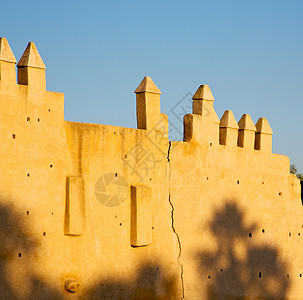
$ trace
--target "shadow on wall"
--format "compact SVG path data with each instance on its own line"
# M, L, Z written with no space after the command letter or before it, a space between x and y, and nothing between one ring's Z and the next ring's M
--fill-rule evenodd
M101 281L96 284L94 288L85 293L85 299L97 299L108 300L112 299L119 300L160 300L175 299L177 292L177 279L173 276L168 276L161 267L160 265L150 263L146 263L140 266L135 278L124 281L120 280L116 281L115 280Z
M290 284L290 280L287 274L287 265L279 256L279 250L269 245L262 245L254 243L254 236L258 228L256 223L248 225L244 218L245 216L235 201L230 201L221 209L215 212L214 216L209 224L209 228L210 232L215 239L216 247L214 251L205 251L198 253L199 271L202 276L207 282L207 299L247 299L247 295L253 299L260 297L268 299L284 299ZM265 234L265 230L262 229L260 234Z
M74 299L96 299L100 300L115 299L148 299L153 300L168 299L172 299L175 294L177 281L173 276L167 276L160 264L154 263L146 263L139 266L135 277L124 281L115 280L101 281L94 286L86 290L79 290L79 293L72 294L64 291L59 291L51 286L35 273L33 263L36 255L35 254L39 249L39 243L31 234L27 226L27 218L30 218L30 212L19 213L10 203L5 204L0 198L0 300L29 300L40 299L55 300L70 299L69 295Z
M50 287L40 278L33 272L31 265L31 256L38 245L37 241L34 240L27 229L25 217L26 217L26 211L24 215L22 215L18 212L9 204L4 204L3 199L0 203L0 289L0 299L5 299L9 300L14 299L19 300L48 299L53 300L62 299L62 295L60 296L54 289Z

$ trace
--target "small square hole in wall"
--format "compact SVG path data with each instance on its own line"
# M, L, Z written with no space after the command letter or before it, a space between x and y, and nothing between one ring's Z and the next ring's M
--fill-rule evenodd
M259 278L263 277L262 276L261 272L259 272Z
M28 211L25 213L28 215L31 213Z
M279 196L282 196L282 192L279 192Z
M30 117L27 117L27 121L29 122L30 121Z
M298 233L298 236L300 236L300 233Z
M237 182L238 185L240 183L238 179Z
M16 134L12 134L12 138L15 139L16 138Z
M287 274L287 278L289 278L289 274Z
M18 253L18 257L21 258L22 254L20 253Z
M299 277L302 277L302 274L299 274Z
M291 232L289 232L289 237L291 237Z
M249 233L249 238L253 237L252 236L252 233Z
M46 232L43 232L43 236L46 236Z
M38 118L37 121L40 122L40 118Z
M265 229L262 229L262 233L265 233Z
M208 279L211 279L211 276L208 276Z
M210 143L210 147L212 147L212 143Z

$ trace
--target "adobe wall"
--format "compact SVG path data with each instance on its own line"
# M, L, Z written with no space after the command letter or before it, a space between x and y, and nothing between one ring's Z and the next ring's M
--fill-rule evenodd
M64 94L45 91L45 66L34 44L29 44L18 64L18 83L16 83L15 60L6 39L0 38L0 99L1 103L0 126L0 159L2 170L0 177L0 234L2 241L0 248L0 299L252 299L303 299L302 279L303 267L299 257L302 252L303 221L299 179L289 173L289 158L271 152L272 131L266 119L261 117L256 124L245 114L237 124L231 111L226 111L220 121L213 108L213 96L208 86L200 86L193 98L193 114L184 116L184 142L172 142L168 141L168 119L160 110L160 91L149 77L145 77L136 90L138 130L113 126L68 122L64 120Z

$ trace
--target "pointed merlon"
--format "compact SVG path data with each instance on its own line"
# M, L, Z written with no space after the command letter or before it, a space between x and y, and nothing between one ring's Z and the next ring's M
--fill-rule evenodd
M4 61L8 62L15 63L17 62L13 53L6 38L2 37L0 39L0 61Z
M220 128L230 128L239 129L239 127L233 114L231 110L226 110L221 118L220 123Z
M256 131L256 128L249 114L243 114L243 115L239 121L238 124L240 130L245 130Z
M255 126L256 126L257 132L257 133L261 133L271 135L273 134L273 132L266 118L259 118Z
M137 89L133 92L137 94L140 93L144 93L144 92L157 94L161 94L161 92L149 76L146 76L141 82L137 88Z
M205 100L214 101L214 98L210 89L208 85L200 85L200 86L197 90L192 98L194 100Z
M28 43L27 47L17 65L17 67L29 67L42 69L46 69L45 65L42 60L40 55L34 43L33 42L29 42L31 43Z

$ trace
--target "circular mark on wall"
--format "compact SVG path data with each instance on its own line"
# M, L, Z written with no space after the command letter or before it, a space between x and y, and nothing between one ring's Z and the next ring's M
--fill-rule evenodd
M116 173L106 173L98 179L95 185L95 196L98 201L105 206L109 207L113 207L118 206L123 203L126 199L128 195L129 191L129 187L127 182L123 176Z

